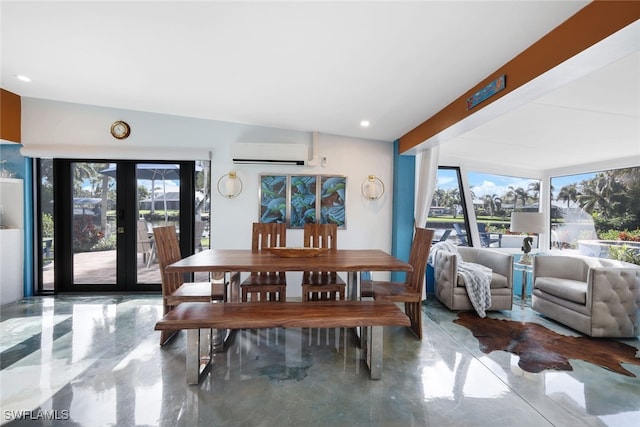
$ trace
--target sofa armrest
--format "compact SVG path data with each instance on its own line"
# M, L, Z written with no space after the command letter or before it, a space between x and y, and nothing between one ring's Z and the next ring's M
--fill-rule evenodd
M591 331L591 336L619 336L626 337L637 336L640 331L640 268L597 267L589 269L587 284L586 304L591 313L592 318Z
M635 306L636 309L640 309L640 268L625 268L599 267L589 269L587 284L587 305L592 307L596 303L626 302Z
M456 286L457 278L457 254L443 250L440 250L436 252L434 260L434 273L436 285L438 288L448 287L452 288Z

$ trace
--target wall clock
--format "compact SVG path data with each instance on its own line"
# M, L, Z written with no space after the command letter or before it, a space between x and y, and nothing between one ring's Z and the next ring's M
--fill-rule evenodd
M112 124L111 129L111 135L118 139L123 139L127 138L130 134L130 127L126 122L122 121L117 121Z

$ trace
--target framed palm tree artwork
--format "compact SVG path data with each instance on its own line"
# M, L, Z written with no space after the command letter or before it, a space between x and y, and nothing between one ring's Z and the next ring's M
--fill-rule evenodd
M260 175L259 201L260 209L260 223L287 223L287 178L287 175Z
M286 223L289 228L303 228L306 223L335 223L339 228L346 229L346 176L338 175L285 175L263 174L260 178L259 200L260 208L260 222L267 222Z

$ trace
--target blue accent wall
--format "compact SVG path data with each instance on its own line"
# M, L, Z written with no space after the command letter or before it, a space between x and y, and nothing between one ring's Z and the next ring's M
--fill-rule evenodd
M24 194L24 259L23 276L24 296L27 297L33 296L34 292L34 267L35 263L34 256L33 237L35 234L33 217L33 194L32 190L33 186L33 163L31 158L25 157L23 161L24 165L24 184L23 188Z
M415 156L399 154L399 140L394 141L393 174L392 237L392 254L401 260L408 261L413 236L414 222L415 168ZM401 272L392 272L391 276L391 280L398 281L405 281L405 273Z
M30 158L24 158L20 152L22 145L17 143L0 143L0 159L4 162L1 167L13 173L15 178L23 179L23 193L24 201L23 205L24 227L23 243L24 247L23 280L22 286L24 291L24 296L32 296L34 279L33 276L33 217L32 213L33 209L32 188L32 163Z

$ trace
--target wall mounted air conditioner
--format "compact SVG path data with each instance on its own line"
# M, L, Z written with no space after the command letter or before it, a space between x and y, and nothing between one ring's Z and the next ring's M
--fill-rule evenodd
M230 149L232 159L235 164L264 164L293 165L304 166L308 160L309 150L306 144L266 143L232 143Z

